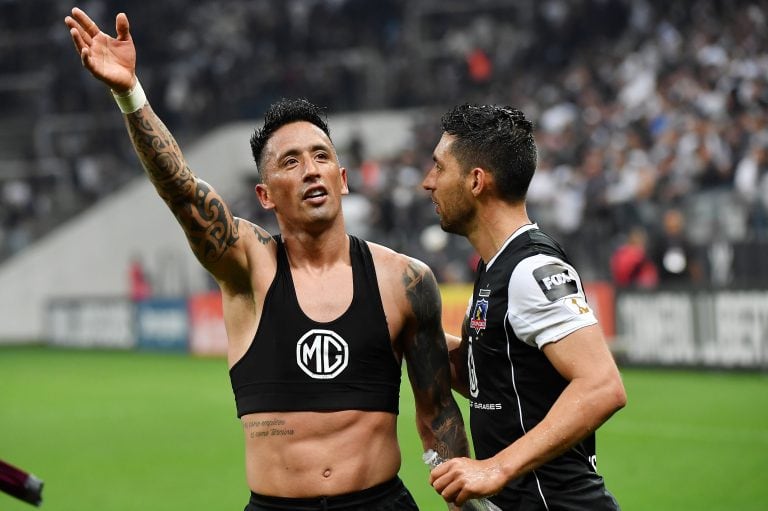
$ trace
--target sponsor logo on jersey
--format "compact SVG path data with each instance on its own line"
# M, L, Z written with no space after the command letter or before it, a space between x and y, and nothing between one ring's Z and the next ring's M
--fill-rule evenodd
M331 379L336 377L347 367L349 358L349 347L345 340L334 331L318 329L313 329L304 334L297 343L296 350L296 360L299 367L313 379Z
M474 310L470 319L470 327L477 332L486 328L487 321L486 321L488 309L488 300L483 299L479 299L475 304Z
M552 302L570 295L578 294L578 289L575 277L571 275L570 270L564 266L559 264L548 264L533 270L533 275L547 299Z
M470 408L482 410L502 410L502 403L483 403L474 401L470 401L469 404Z

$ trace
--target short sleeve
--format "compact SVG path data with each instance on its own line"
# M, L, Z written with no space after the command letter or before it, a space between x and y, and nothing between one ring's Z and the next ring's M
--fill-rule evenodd
M517 337L528 344L540 348L549 343L554 342L583 327L596 324L597 320L591 308L587 303L581 281L575 269L560 259L549 255L538 254L525 259L516 266L510 278L508 290L508 320Z

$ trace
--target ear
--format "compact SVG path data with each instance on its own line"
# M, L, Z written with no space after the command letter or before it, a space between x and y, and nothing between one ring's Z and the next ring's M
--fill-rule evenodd
M258 198L263 208L267 210L275 209L275 205L272 201L270 197L268 186L262 183L255 185L255 191Z
M348 182L347 177L347 171L345 167L340 167L340 175L342 183L342 187L341 191L342 195L346 195L349 194Z
M470 191L474 197L477 197L487 190L490 185L491 175L483 169L479 167L475 167L468 172L468 176Z

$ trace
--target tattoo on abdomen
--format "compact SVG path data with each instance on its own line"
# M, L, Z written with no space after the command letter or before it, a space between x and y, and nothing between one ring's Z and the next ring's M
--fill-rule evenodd
M243 422L244 429L247 433L249 438L253 439L260 438L266 438L272 436L276 436L280 437L287 436L293 436L295 433L294 429L286 425L286 421L285 420L274 418L276 419L260 420L248 420Z
M129 132L139 157L150 179L155 186L159 194L172 211L185 232L195 255L204 263L216 262L238 239L238 222L233 217L219 195L202 180L196 179L184 162L180 149L170 133L148 106L134 114L127 116Z

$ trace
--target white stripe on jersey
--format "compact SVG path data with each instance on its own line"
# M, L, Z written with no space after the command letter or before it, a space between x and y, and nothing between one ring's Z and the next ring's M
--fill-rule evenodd
M504 329L507 348L507 355L510 366L511 380L514 391L518 409L518 413L521 429L524 435L528 433L524 425L523 418L523 413L522 406L516 383L514 363L511 356L510 349L511 342L517 342L514 338L510 339L508 328L508 325L511 329L511 325L508 321L508 311L504 319ZM540 481L536 469L531 472L536 480L536 484L541 498L546 510L548 511L549 509L546 499L543 493Z

